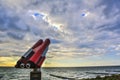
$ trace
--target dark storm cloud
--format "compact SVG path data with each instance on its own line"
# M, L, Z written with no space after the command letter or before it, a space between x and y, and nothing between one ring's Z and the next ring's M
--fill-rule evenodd
M100 5L105 5L106 7L103 12L105 12L103 13L107 16L106 17L116 16L115 15L120 13L120 8L119 10L120 5L120 1L118 0L111 0L107 1L102 1ZM116 9L118 9L117 13L116 10ZM114 14L112 14L113 12ZM115 12L116 13L114 13L114 12Z
M54 1L57 3L52 4L51 7L51 11L50 12L51 14L56 16L57 14L57 16L64 15L67 11L67 6L68 6L67 2L63 1ZM60 4L55 4L58 3ZM51 3L52 3L52 2L51 1Z
M116 23L115 23L111 25L106 25L99 28L103 31L105 30L106 31L112 31L116 32L117 31L115 30L120 31L120 23L118 22Z
M24 38L25 32L29 31L29 27L22 21L20 20L19 16L16 16L18 15L14 12L13 12L10 14L8 13L12 11L8 10L2 6L1 5L0 12L0 30L1 32L5 32L7 34L3 36L6 36L7 38L7 35L10 37L14 39L21 40ZM14 15L11 15L12 14Z
M22 40L24 38L24 34L19 33L15 32L9 32L6 34L10 37L18 40Z
M20 21L20 18L16 16L12 16L11 18L9 15L7 15L6 13L8 13L3 11L0 14L3 13L3 14L6 14L3 17L1 14L0 16L2 16L2 17L0 17L0 29L1 31L5 31L5 30L15 30L15 31L27 31L29 30L27 25L25 25L24 21L23 23L21 22L22 24L19 24ZM18 23L19 25L17 25ZM24 25L24 26L23 26ZM23 28L24 27L24 28Z

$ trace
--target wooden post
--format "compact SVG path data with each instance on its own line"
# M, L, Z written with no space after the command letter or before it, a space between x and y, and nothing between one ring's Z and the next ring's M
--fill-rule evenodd
M30 80L41 80L41 70L34 69L31 73L30 71Z

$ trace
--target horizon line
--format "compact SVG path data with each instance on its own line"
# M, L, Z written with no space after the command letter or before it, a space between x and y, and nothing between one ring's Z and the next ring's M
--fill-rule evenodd
M71 67L67 66L55 67L44 67L44 66L40 68L78 68L91 67L120 67L120 65L106 65L104 66L69 66ZM0 66L0 68L14 68L14 66ZM23 67L23 69L24 69L24 68Z

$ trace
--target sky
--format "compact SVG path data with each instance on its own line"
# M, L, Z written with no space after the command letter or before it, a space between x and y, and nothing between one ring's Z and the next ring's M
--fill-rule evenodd
M120 1L118 0L0 0L0 66L14 66L16 63L25 52L36 42L40 39L46 40L44 39L49 38L50 38L51 42L48 53L47 53L46 57L47 57L43 65L43 67L71 67L92 66L99 66L116 65L120 65Z

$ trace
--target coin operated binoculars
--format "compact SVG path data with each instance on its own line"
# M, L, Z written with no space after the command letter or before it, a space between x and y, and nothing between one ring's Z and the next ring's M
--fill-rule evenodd
M30 74L30 80L41 80L41 67L46 57L47 56L45 56L48 50L48 48L50 44L50 40L48 39L47 38L44 42L41 38L37 43L33 45L33 47L28 50L17 62L15 66L15 68L22 68L29 69L33 69L33 70Z

